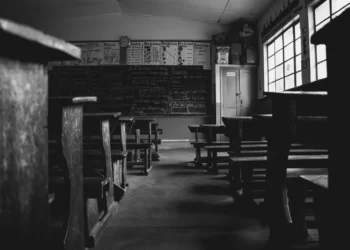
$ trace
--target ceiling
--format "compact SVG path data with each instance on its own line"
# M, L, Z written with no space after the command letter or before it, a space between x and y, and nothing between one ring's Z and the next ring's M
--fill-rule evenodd
M249 20L258 20L264 12L275 0L6 0L9 2L1 1L0 6L0 16L7 18L24 19L30 19L34 18L39 19L56 18L79 17L112 14L122 14L148 16L152 16L190 20L200 21L198 22L217 23L227 25L238 19L243 18Z

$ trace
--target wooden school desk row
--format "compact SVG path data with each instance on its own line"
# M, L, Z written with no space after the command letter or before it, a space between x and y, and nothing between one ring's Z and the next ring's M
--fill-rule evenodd
M210 145L210 149L217 147L220 150L230 149L230 179L238 189L243 187L243 196L251 200L251 173L254 168L266 168L266 189L265 197L270 234L271 249L284 249L291 246L294 237L302 237L306 225L300 208L305 204L303 194L295 191L301 184L300 180L304 180L314 191L315 212L319 222L318 226L320 239L320 245L322 249L342 249L348 244L350 216L350 206L346 198L346 192L349 188L348 182L349 174L348 164L349 160L348 153L350 149L350 123L348 117L350 113L349 93L350 79L347 73L347 64L338 59L350 55L349 38L340 30L345 29L350 20L350 8L315 34L312 38L313 44L326 44L327 48L328 80L322 87L325 91L319 91L321 87L316 85L314 90L311 86L303 91L287 91L280 93L264 93L272 101L272 115L256 115L249 117L223 118L226 129L226 134L230 139L229 145ZM259 130L266 140L256 145L242 136L242 128L248 124L256 124L255 131ZM292 186L287 194L287 176L295 178L299 184ZM325 104L326 109L320 110L307 109L314 104ZM300 102L305 106L300 108Z
M51 61L80 59L81 53L80 49L63 41L44 34L29 27L17 24L7 20L0 19L1 48L7 48L0 50L0 80L1 84L0 115L0 239L7 249L18 249L32 247L36 249L59 249L76 250L94 247L107 222L112 208L118 205L128 186L127 175L128 151L141 150L145 151L137 160L138 164L143 165L142 173L147 174L151 168L151 143L160 143L159 130L153 119L139 119L131 117L122 117L120 113L86 113L92 105L97 105L98 101L96 97L48 98L47 62ZM143 122L147 124L149 138L143 141L140 137ZM136 132L135 141L128 141L127 135ZM151 133L155 135L155 139L151 139Z

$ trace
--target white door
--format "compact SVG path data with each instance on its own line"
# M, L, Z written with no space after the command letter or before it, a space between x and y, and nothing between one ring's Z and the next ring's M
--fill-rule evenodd
M221 84L222 94L222 117L233 117L237 116L237 110L239 106L240 99L239 94L239 69L237 68L224 67L222 68L221 69L221 80L222 86Z

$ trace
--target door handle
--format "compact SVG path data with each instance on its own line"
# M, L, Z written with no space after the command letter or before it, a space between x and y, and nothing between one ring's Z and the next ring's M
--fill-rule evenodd
M242 94L239 92L235 94L237 95L235 96L240 96Z

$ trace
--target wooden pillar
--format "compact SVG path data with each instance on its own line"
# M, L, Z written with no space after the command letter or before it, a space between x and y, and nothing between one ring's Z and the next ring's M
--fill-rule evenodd
M72 60L80 58L80 49L55 38L51 37L29 27L6 20L0 18L0 140L1 144L0 149L0 226L1 244L8 250L29 248L40 249L50 249L48 235L48 162L47 109L48 82L46 65L48 61L63 60Z

